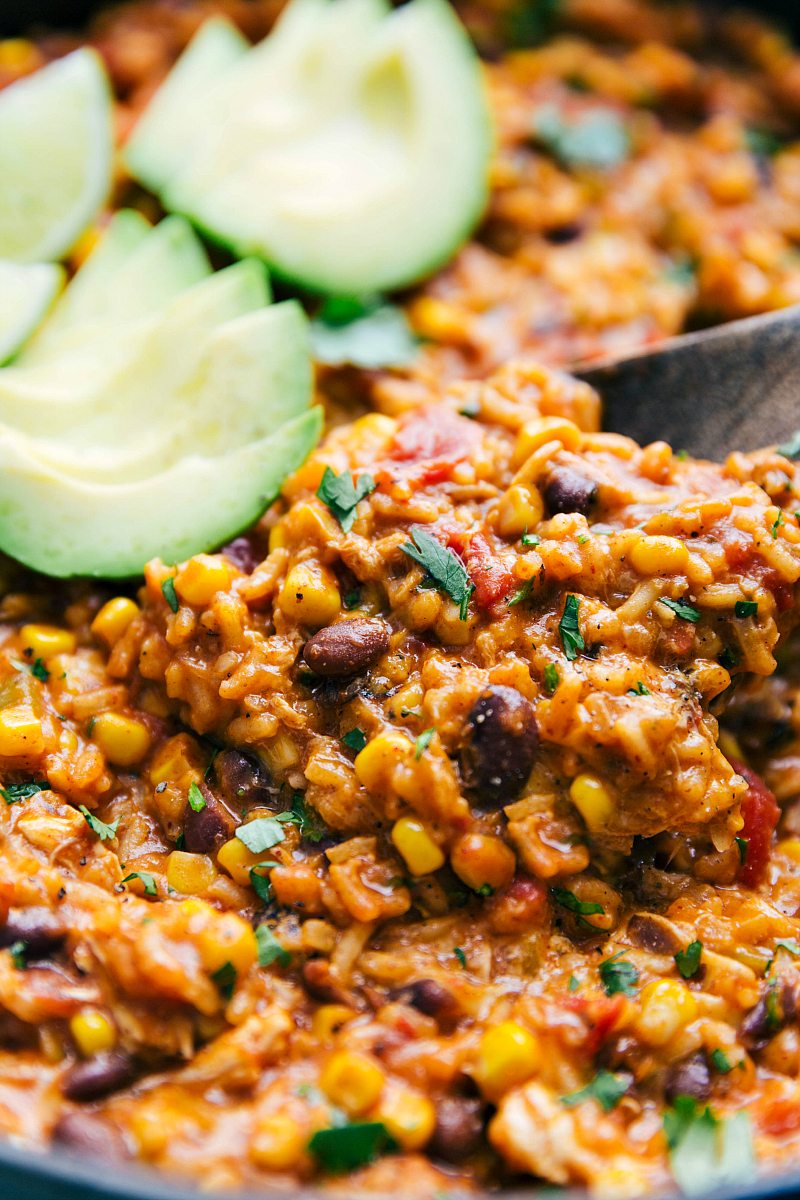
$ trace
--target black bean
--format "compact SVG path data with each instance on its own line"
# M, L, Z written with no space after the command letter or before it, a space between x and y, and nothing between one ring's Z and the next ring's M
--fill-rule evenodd
M655 915L646 913L637 913L631 917L628 926L628 934L631 940L636 947L656 954L673 956L681 950L683 943L681 939L667 922Z
M222 547L222 553L237 567L246 574L251 574L264 556L254 544L251 538L247 536L241 536Z
M763 1048L773 1033L778 1031L775 1027L775 1013L770 1011L766 998L762 997L756 1004L745 1016L740 1027L740 1035L746 1046L750 1049Z
M29 958L41 957L58 949L65 939L66 931L63 921L43 906L23 909L11 908L5 925L0 930L0 946L9 947L20 940L26 944L26 953Z
M443 1097L437 1101L437 1115L434 1133L428 1147L428 1152L435 1157L451 1163L458 1163L477 1151L481 1143L483 1128L482 1105L480 1100L463 1097Z
M515 689L507 686L491 686L478 698L469 715L466 741L461 753L461 768L466 787L475 794L476 802L486 808L499 808L513 800L527 780L536 759L539 743L537 722L532 704Z
M96 1099L121 1089L129 1083L133 1076L133 1064L129 1055L121 1051L113 1051L107 1053L99 1054L85 1061L77 1063L68 1070L62 1082L62 1089L65 1096L73 1101L88 1101Z
M667 1073L665 1085L665 1094L670 1101L681 1095L690 1096L697 1100L704 1100L709 1097L711 1090L711 1078L707 1061L703 1053L696 1053L671 1066Z
M215 776L224 799L228 805L238 810L259 805L270 805L274 798L271 778L268 768L258 759L245 754L237 750L228 749L220 752L214 760Z
M108 1159L118 1161L129 1157L122 1136L116 1128L99 1116L85 1112L77 1111L62 1113L52 1131L52 1140L63 1147L74 1150L91 1157Z
M544 236L551 243L556 245L567 244L581 237L583 232L583 226L577 222L574 222L554 227L546 230Z
M436 1017L452 1012L454 1005L454 998L448 989L433 979L422 979L393 990L390 994L392 999L408 1005L429 1016Z
M210 790L205 783L200 783L200 788L205 801L205 807L198 811L187 805L184 823L184 849L190 853L211 854L232 837L240 821Z
M363 671L373 663L387 650L389 642L388 629L384 622L378 619L357 618L343 621L323 629L311 637L304 647L303 656L306 665L317 675L335 678L347 677Z
M569 467L555 467L549 475L544 488L544 496L547 507L551 515L558 513L579 513L588 516L597 498L598 486L595 482Z

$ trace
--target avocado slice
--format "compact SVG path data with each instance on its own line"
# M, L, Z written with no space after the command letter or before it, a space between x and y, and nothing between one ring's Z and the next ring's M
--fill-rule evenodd
M63 472L37 458L30 440L8 428L0 433L0 549L34 569L56 577L83 575L117 578L140 574L144 564L155 556L177 562L201 551L215 548L249 526L275 498L286 475L302 463L317 441L322 427L322 411L315 407L288 423L271 436L216 457L188 454L165 472L130 483L91 483Z
M349 295L392 289L412 283L448 260L479 220L487 200L492 135L477 55L447 0L415 0L391 12L383 0L292 0L270 38L247 53L216 85L209 120L195 123L182 149L170 161L167 176L142 168L142 161L159 157L158 97L140 123L127 153L130 170L156 187L166 208L186 215L210 237L237 253L263 256L276 273L311 290Z
M54 264L18 264L0 260L0 366L8 361L18 350L42 321L64 283L65 272L61 266Z

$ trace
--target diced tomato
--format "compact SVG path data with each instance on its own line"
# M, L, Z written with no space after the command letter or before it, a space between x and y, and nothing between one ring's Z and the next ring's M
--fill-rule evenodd
M439 482L449 477L455 464L466 459L480 437L479 428L467 418L462 417L443 404L412 411L402 417L388 456L394 462L407 464L406 476L424 483Z
M475 587L475 600L479 607L490 610L507 596L514 587L515 581L512 572L494 552L485 536L479 532L471 536L467 545L463 552L464 562L471 580Z
M800 1103L795 1097L779 1097L765 1104L757 1116L758 1127L765 1133L774 1137L782 1137L800 1130Z
M517 933L541 927L545 924L548 911L548 890L541 882L523 873L519 873L508 885L496 893L489 904L489 921L494 933Z
M747 781L748 790L741 804L741 810L744 823L740 835L747 843L745 859L739 870L738 879L748 886L754 886L762 880L770 857L773 835L780 816L780 809L773 794L757 773L737 760L731 760L731 766Z
M586 1049L590 1055L594 1055L614 1030L624 1008L624 998L620 994L609 997L597 995L585 997L574 995L567 995L564 999L564 1006L581 1016L588 1026Z

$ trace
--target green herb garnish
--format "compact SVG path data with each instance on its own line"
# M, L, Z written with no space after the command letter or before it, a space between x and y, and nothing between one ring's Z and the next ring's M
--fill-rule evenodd
M660 602L670 609L680 618L696 624L700 619L701 614L698 609L682 601L668 598L662 598Z
M188 802L191 809L195 812L201 812L206 806L206 801L201 790L196 782L191 782L188 792Z
M415 759L419 760L428 748L436 732L435 727L431 727L419 734L415 741Z
M800 429L783 443L777 446L777 452L790 460L794 460L800 458Z
M368 738L360 728L356 727L347 732L342 739L342 743L357 754L366 746Z
M794 956L800 956L800 946L795 938L788 938L786 939L777 939L775 943L775 950L783 949Z
M420 344L410 327L403 310L377 296L357 297L331 297L326 300L311 324L312 347L316 361L333 365L349 364L366 369L407 366L416 358Z
M291 819L293 823L297 825L303 838L313 844L319 844L327 835L327 829L316 812L307 805L302 792L296 792L292 798Z
M528 547L534 547L540 545L541 539L537 534L529 533L526 529L521 536L521 545Z
M726 1120L718 1119L709 1107L700 1109L693 1098L686 1096L676 1096L673 1107L664 1113L664 1128L669 1150L670 1165L676 1182L686 1195L696 1195L730 1183L741 1184L754 1174L754 1159L750 1124L746 1113L740 1112Z
M775 520L771 526L771 535L773 539L777 539L779 527L786 522L783 512L780 510Z
M374 491L377 485L371 475L363 472L356 480L350 472L342 472L339 476L327 465L316 494L325 504L338 521L343 531L347 532L351 529L355 519L357 506L359 502Z
M559 674L556 665L552 663L548 663L544 669L544 681L547 692L551 695L555 692L559 684Z
M646 696L651 694L649 690L640 679L634 687L627 690L627 694L637 696Z
M258 897L264 904L268 903L272 898L272 890L270 877L259 872L266 870L270 871L281 864L273 860L274 861L266 861L255 864L249 871L249 877L251 886Z
M562 1097L561 1102L566 1106L571 1107L585 1100L594 1099L599 1103L605 1112L611 1112L628 1089L629 1083L626 1079L607 1070L600 1070L586 1087L578 1091Z
M50 676L50 672L45 665L41 657L37 657L30 669L33 676L43 682L46 682Z
M157 896L158 892L154 876L147 872L135 871L123 878L122 882L126 883L131 881L137 879L143 884L145 895L150 896Z
M596 902L581 901L569 890L558 888L551 888L551 894L557 903L580 918L591 915L603 915L605 911L602 905Z
M227 961L218 969L212 973L211 977L224 999L230 1000L234 990L237 980L237 973L235 968L231 962Z
M4 787L0 788L0 794L8 805L18 802L42 791L49 790L49 784L46 782L33 781L29 782L16 784L9 784Z
M748 839L736 836L734 840L739 854L740 862L742 865L746 862L748 847Z
M719 1048L717 1048L710 1053L710 1059L716 1070L722 1074L727 1074L733 1069L733 1065L728 1058L724 1051Z
M343 605L346 611L351 611L359 606L361 598L360 591L355 590L343 596Z
M174 577L169 577L162 582L161 589L163 595L169 607L173 613L177 613L179 608L179 603L176 592L175 587Z
M276 937L268 925L260 924L255 931L258 950L258 962L261 967L266 967L275 963L281 967L288 967L291 962L291 955Z
M736 601L734 609L736 618L747 618L757 615L758 611L758 605L756 601Z
M582 112L570 118L552 103L540 107L536 114L532 134L533 139L566 167L583 167L604 170L618 166L628 157L631 147L630 137L622 118L611 108L599 108Z
M332 1173L351 1171L372 1162L382 1154L395 1148L395 1143L382 1122L353 1122L327 1129L317 1130L308 1141L308 1148L325 1170Z
M569 978L568 985L568 992L573 993L578 990L580 986L580 982L578 978L572 973Z
M474 590L463 562L450 548L446 548L423 527L414 525L410 531L412 540L403 544L402 548L405 553L424 568L430 578L438 588L446 593L460 608L461 619L466 620L470 596Z
M702 955L702 941L694 940L684 949L674 955L675 962L680 975L685 979L692 978L698 971Z
M569 661L574 661L580 652L585 649L585 642L580 630L578 621L580 602L577 596L569 594L566 598L563 614L559 622L559 630L565 655Z
M467 955L461 947L455 947L453 952L462 968L466 969L467 965Z
M93 833L98 837L101 842L113 840L117 835L117 831L119 823L119 818L108 824L102 821L88 810L85 806L81 805L79 809Z
M25 970L28 966L26 957L27 943L22 940L17 940L10 945L9 951L13 966L18 970Z
M633 998L637 993L636 986L639 978L639 973L631 963L624 960L622 956L628 951L622 950L616 954L600 963L599 970L601 981L608 996L620 994Z
M283 821L277 816L258 818L240 825L236 830L236 836L252 853L259 854L275 846L284 841L285 834L281 823L292 819L293 813L284 818L282 813Z

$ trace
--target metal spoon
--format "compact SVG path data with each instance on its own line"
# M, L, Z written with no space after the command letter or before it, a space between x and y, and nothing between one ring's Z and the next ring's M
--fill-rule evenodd
M669 339L653 350L573 370L599 390L604 402L604 428L633 437L642 444L662 438L676 450L685 449L693 455L719 461L734 449L748 450L783 441L800 428L800 304L778 311L732 322L714 328Z

